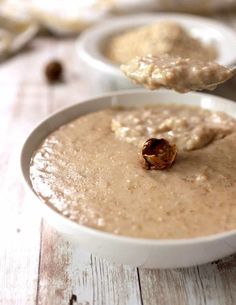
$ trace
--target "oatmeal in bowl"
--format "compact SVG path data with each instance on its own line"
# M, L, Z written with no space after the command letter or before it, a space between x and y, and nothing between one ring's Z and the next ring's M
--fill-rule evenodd
M89 114L67 123L48 136L37 150L31 160L30 171L30 176L33 189L45 204L77 223L109 233L140 238L163 239L177 239L197 237L218 233L236 228L236 206L233 201L235 195L236 157L234 153L236 146L236 120L224 114L189 106L177 106L172 104L132 108L127 110L110 108ZM170 143L176 145L178 153L175 163L172 168L166 170L149 172L140 166L140 149L145 141L150 138L168 139Z
M51 117L37 127L27 140L22 153L22 165L23 173L28 184L38 198L45 218L61 232L84 248L98 255L114 261L137 266L167 268L193 265L203 263L233 253L236 239L236 230L235 179L236 169L235 164L236 122L234 116L236 112L235 103L223 99L203 94L190 93L185 95L167 91L149 92L135 91L115 93L72 106ZM148 162L148 167L143 167L143 161Z
M168 21L160 21L156 23L135 28L133 28L122 33L115 35L108 40L104 47L104 52L105 56L115 63L120 64L124 64L137 56L141 57L149 54L157 56L168 54L168 55L205 60L216 60L218 56L217 51L213 43L204 44L201 39L193 37L189 31L178 22Z

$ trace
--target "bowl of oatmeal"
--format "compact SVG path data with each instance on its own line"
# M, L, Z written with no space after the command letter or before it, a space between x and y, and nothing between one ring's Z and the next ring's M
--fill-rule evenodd
M31 132L24 145L21 157L21 165L24 178L34 197L35 203L46 220L67 238L86 250L114 262L148 268L167 268L184 267L206 263L234 253L236 249L236 206L235 201L236 191L236 159L235 155L236 143L236 104L222 98L200 93L189 93L184 95L166 90L151 92L140 90L133 90L107 94L72 106L54 114L42 122ZM177 157L172 166L162 170L143 168L141 153L144 141L151 138L164 139L177 147Z
M181 56L195 58L195 59L214 60L223 65L228 66L234 63L236 59L236 36L235 32L226 26L216 21L210 19L184 14L170 14L161 13L157 14L136 15L113 18L89 30L81 35L77 40L76 47L79 60L82 66L87 73L89 78L94 77L94 90L100 91L111 90L132 88L136 87L128 82L119 70L119 66L126 63L137 56L142 57L149 54L158 55L168 54L172 56ZM96 83L99 84L96 89Z

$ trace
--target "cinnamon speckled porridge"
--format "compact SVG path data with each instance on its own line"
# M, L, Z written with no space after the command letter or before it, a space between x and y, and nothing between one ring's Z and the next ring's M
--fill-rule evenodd
M196 107L169 105L162 105L127 109L108 109L92 113L81 117L61 127L52 133L46 138L32 157L30 168L30 176L34 191L48 205L66 217L80 224L114 234L144 238L169 239L188 238L213 234L234 229L236 228L236 121L225 114L207 111ZM140 145L149 137L163 137L177 145L178 155L175 164L169 170L145 170L140 165Z

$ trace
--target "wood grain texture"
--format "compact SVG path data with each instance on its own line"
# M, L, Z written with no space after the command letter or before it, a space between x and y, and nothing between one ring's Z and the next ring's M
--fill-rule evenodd
M16 87L11 84L0 83L1 92L9 91L2 96L1 107L1 117L4 123L1 129L1 139L0 156L1 162L0 191L1 195L0 232L1 249L0 254L0 303L5 305L12 304L27 305L34 304L36 295L38 276L38 262L40 247L40 218L32 212L31 203L31 197L25 191L20 179L19 162L19 154L22 143L22 141L28 132L28 127L35 123L35 117L31 116L32 106L29 102L28 96L22 84ZM46 115L43 110L33 106L34 110L38 111L38 117Z
M171 270L139 270L143 302L144 305L153 303L159 305L190 305L236 305L236 255L235 255L213 263L191 268Z
M36 303L38 280L38 269L40 250L41 218L35 212L34 202L29 194L23 186L19 166L19 159L21 147L25 138L35 124L49 113L48 108L49 103L50 91L44 81L41 68L43 60L38 50L29 54L24 53L20 56L3 63L0 67L0 90L1 94L0 113L0 136L1 140L0 149L0 167L1 171L0 180L1 207L0 220L0 239L1 243L0 258L0 304L8 305L30 305Z
M53 231L48 225L44 223L42 241L40 269L39 278L38 305L49 305L53 304L68 305L72 295L76 296L77 304L82 305L108 305L112 304L123 305L141 305L137 273L136 268L112 265L105 261L97 258L79 249L78 245L74 245L67 241L60 235Z

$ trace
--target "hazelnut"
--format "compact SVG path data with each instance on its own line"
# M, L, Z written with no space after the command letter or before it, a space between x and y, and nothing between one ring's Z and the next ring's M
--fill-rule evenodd
M46 65L45 70L45 74L47 81L51 83L60 81L62 77L63 69L63 67L60 61L56 60L52 60Z
M176 145L171 145L166 139L160 138L162 139L150 138L143 145L142 151L143 163L144 168L147 169L161 170L170 168L172 165L176 158L177 152Z

